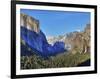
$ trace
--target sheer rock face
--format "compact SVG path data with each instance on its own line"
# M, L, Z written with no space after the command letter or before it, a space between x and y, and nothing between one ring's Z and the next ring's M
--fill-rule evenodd
M39 33L40 29L39 28L39 21L27 15L21 13L20 18L20 25L27 28L29 30L31 30L37 33Z
M91 38L90 35L90 24L87 24L83 32L76 33L75 36L70 38L72 40L68 40L72 43L70 43L72 47L72 52L75 53L79 52L80 53L90 53L90 47L91 49L90 44L91 40L89 39Z
M24 14L21 14L21 40L25 41L24 42L24 44L23 46L21 42L21 55L29 55L32 53L28 54L29 52L28 51L26 52L27 51L23 48L26 48L26 46L30 48L31 50L37 54L42 56L45 57L51 56L55 55L59 53L63 53L65 50L65 46L64 42L62 42L56 41L54 44L54 45L49 44L44 33L40 30L39 25L39 21L35 20L34 18Z

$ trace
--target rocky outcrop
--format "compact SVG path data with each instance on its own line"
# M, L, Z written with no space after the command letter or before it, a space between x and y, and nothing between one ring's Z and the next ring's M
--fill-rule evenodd
M29 30L31 30L37 33L39 33L40 29L39 28L39 20L37 20L34 18L25 14L22 14L21 12L20 17L20 25L27 28Z
M79 32L78 32L74 35L72 37L71 36L69 40L66 39L65 42L69 42L70 43L72 47L71 51L73 52L71 53L78 53L76 52L81 53L90 53L90 40L91 42L90 37L90 24L87 24L84 30L85 31Z

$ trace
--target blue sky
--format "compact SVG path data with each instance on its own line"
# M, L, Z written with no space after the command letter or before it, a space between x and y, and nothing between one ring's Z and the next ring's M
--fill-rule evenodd
M80 31L78 30L82 31L84 29L86 24L89 23L90 23L90 13L88 12L78 12L62 11L57 11L43 10L39 10L25 9L21 9L21 13L23 13L33 17L36 19L38 19L40 23L40 29L44 32L46 36L56 36L64 34L75 31Z

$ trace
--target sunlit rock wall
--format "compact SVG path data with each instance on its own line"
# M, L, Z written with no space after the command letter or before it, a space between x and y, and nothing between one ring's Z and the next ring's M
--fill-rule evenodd
M39 25L39 21L35 19L34 18L27 15L21 13L20 18L20 25L23 27L25 27L29 30L31 30L37 33L41 32L40 31Z

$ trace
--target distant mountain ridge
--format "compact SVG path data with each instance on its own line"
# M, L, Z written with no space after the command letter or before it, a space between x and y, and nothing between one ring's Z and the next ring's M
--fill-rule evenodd
M77 51L75 50L78 50L78 52L83 53L89 52L88 53L90 52L90 40L91 42L90 37L91 37L90 32L90 24L86 24L86 26L84 30L85 31L79 31L81 32L75 31L70 33L64 34L66 35L61 35L54 37L52 35L52 38L49 38L47 39L50 44L52 44L56 41L61 41L65 43L65 48L68 48L66 49L70 48L70 50L72 53L76 53Z

